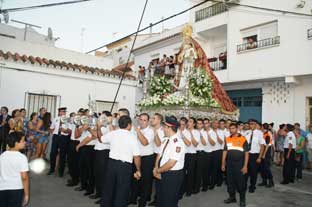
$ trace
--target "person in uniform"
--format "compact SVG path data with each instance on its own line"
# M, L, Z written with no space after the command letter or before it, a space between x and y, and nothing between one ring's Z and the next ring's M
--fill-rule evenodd
M177 132L179 125L178 121L175 119L170 117L166 117L164 127L165 136L168 138L162 142L160 153L158 154L155 162L155 166L153 172L154 176L160 180L159 191L157 206L164 207L178 207L179 194L181 186L183 182L183 178L184 174L183 172L185 152L185 146L182 140L178 137Z
M249 126L250 130L245 133L249 148L249 155L248 170L248 174L246 177L246 186L248 183L248 178L250 178L250 182L249 191L250 193L254 193L256 189L257 177L259 170L265 142L264 143L263 135L262 131L256 129L257 125L257 121L253 119L249 119Z
M132 126L132 122L129 116L124 115L120 117L118 121L119 129L110 132L102 136L101 139L102 143L110 145L109 159L108 161L103 190L101 202L101 207L126 207L128 199L131 189L131 179L133 175L136 179L141 179L141 161L139 144L137 138L134 134L130 132ZM134 175L133 172L133 161L136 169Z
M212 183L212 177L213 157L212 148L216 145L216 141L212 139L209 135L210 131L211 131L210 124L210 120L207 118L203 119L204 127L202 131L201 132L202 137L201 140L204 146L204 159L203 178L203 182L202 191L206 192L208 189L208 188Z
M239 134L237 128L237 124L233 123L230 126L230 136L225 139L225 143L224 148L222 159L222 171L226 171L227 175L227 190L229 194L229 198L223 201L227 204L236 202L236 192L238 192L240 196L240 207L246 207L246 198L245 200L246 190L245 179L244 177L247 172L248 161L249 157L248 148L248 144L246 138Z
M200 192L201 188L203 185L204 169L206 164L205 162L205 158L206 154L204 150L207 143L207 141L204 137L203 135L204 129L203 119L199 118L200 119L197 119L196 129L196 133L194 129L194 132L195 136L199 136L199 140L198 144L196 148L197 153L195 175L196 175L195 178L194 193L196 194L196 193Z
M269 125L268 123L264 123L263 126L263 136L264 142L265 147L261 158L262 158L260 167L261 171L262 180L263 180L260 186L264 186L269 187L269 188L274 186L273 177L270 167L271 159L272 155L273 137L270 131L269 130Z
M287 184L292 183L294 182L295 168L295 157L296 141L296 137L293 131L294 131L294 126L290 124L287 124L286 129L287 127L287 133L286 137L284 141L284 156L283 175L283 182L282 180L281 184Z
M162 128L163 117L161 114L157 113L155 113L152 118L151 121L151 126L153 127L154 133L154 155L156 159L157 155L160 151L161 144L164 140L165 136L163 126ZM159 180L155 178L154 180L155 182L155 191L154 200L148 204L150 205L148 206L156 206L157 198L157 194L159 187Z
M58 109L58 117L55 118L52 122L50 129L51 130L53 135L52 140L52 145L50 155L50 169L48 173L48 175L50 175L54 174L55 170L56 162L56 158L59 151L59 170L58 168L59 177L63 177L64 173L66 156L67 146L68 146L69 138L68 137L71 132L70 128L68 127L68 123L62 123L61 118L61 117L66 115L66 111L67 109L66 107L62 107Z
M139 207L145 207L147 202L149 198L151 198L153 175L153 168L155 160L154 153L154 133L153 129L149 126L149 122L150 116L146 113L142 113L139 117L139 127L134 128L136 132L139 143L141 158L142 168L141 166L142 178L138 181L133 179L132 191L130 197L130 203L136 204L138 196L140 197L139 202Z
M89 123L82 123L81 127L79 129L80 138L79 139L80 143L76 146L76 151L80 153L80 170L81 184L81 188L76 190L81 191L85 190L86 191L83 195L88 196L94 193L95 184L94 169L94 160L95 156L94 147L96 140L97 137L93 135L93 132L89 126ZM88 119L88 117L84 116L80 119Z
M217 184L217 186L221 186L223 181L221 168L222 154L224 143L224 138L225 134L219 127L220 123L223 123L224 126L224 121L218 122L217 120L213 120L212 123L212 129L209 133L209 137L215 142L215 144L212 148L211 146L213 156L213 160L212 179L212 183L209 188L211 191Z

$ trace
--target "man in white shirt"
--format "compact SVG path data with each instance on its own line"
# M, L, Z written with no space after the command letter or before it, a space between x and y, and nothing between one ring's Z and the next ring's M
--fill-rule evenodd
M215 142L215 146L211 146L211 151L213 154L213 164L212 179L212 183L210 187L208 188L212 190L215 186L215 185L220 186L222 185L223 180L221 168L222 156L222 151L223 153L225 135L224 131L223 131L219 129L220 123L224 125L224 120L222 121L213 120L212 123L212 129L209 133L209 137Z
M216 144L216 140L213 140L210 136L209 134L211 130L210 124L210 120L207 118L205 118L204 121L204 128L201 133L202 136L201 141L204 145L205 146L204 148L205 156L203 178L203 186L202 191L206 192L207 191L209 186L212 185L212 181L213 163L213 155L212 151L214 147Z
M196 163L195 176L196 174L195 181L194 194L198 193L201 189L203 183L204 169L206 164L205 162L205 158L206 154L204 150L206 146L206 141L204 138L203 134L204 128L203 119L199 118L198 120L197 118L196 130L194 130L194 136L195 136L199 137L199 141L197 146L196 149L197 152L196 157Z
M112 126L112 118L113 120L112 114L108 111L103 111L102 114L103 114L107 117L108 121L107 125L104 126L99 120L98 122L97 129L97 136L98 138L94 147L95 153L94 169L95 181L96 192L95 195L92 195L88 198L95 199L100 198L102 194L104 183L105 174L107 170L107 165L109 157L109 150L110 148L109 144L105 144L101 142L101 137L109 132L114 130L114 126ZM100 204L100 200L99 200L94 203L99 204Z
M64 173L66 156L66 152L69 140L68 136L71 132L70 128L68 127L68 123L62 123L61 118L61 117L66 115L66 111L67 109L66 107L62 107L58 109L58 117L55 118L52 122L50 129L53 134L51 151L50 156L50 169L48 173L48 175L50 175L54 174L56 163L56 158L59 151L59 170L58 168L59 177L63 177Z
M177 120L170 117L166 117L165 125L164 128L165 134L168 139L164 140L161 146L161 150L157 156L153 172L154 176L160 180L159 193L157 204L157 206L166 207L174 207L178 206L179 194L183 181L184 175L183 171L185 154L185 146L182 140L177 136L177 131L179 124Z
M248 143L249 149L248 173L246 177L246 186L248 183L248 179L250 176L250 182L249 191L250 193L254 193L256 188L257 177L259 170L260 164L265 142L263 138L263 134L261 130L256 129L257 125L257 121L253 119L251 119L247 122L249 122L249 126L250 130L245 133L245 137Z
M141 165L142 178L138 182L134 180L134 181L130 198L130 203L132 204L136 203L138 196L140 196L139 203L138 207L145 207L148 200L151 196L151 192L153 176L153 168L155 160L154 153L154 133L153 129L149 125L149 116L146 112L139 115L139 128L135 127L135 132L136 130L140 150L142 167Z
M289 124L287 124L287 133L286 137L284 141L284 157L283 174L283 182L282 180L281 184L287 184L292 183L294 182L294 178L295 172L294 174L295 168L295 157L296 141L296 137L293 131L295 127L293 125Z
M165 136L163 126L162 128L163 117L161 114L157 113L155 113L152 118L151 121L151 126L153 127L154 133L154 154L155 158L160 151L161 143L165 140ZM153 179L155 180L155 185L156 190L155 192L154 199L150 204L149 202L149 206L156 206L157 196L158 189L159 183L157 179Z
M130 116L121 116L118 121L119 129L108 133L101 138L102 143L109 144L110 148L109 159L106 172L101 204L101 207L120 206L127 206L127 202L129 194L131 190L131 179L134 174L136 179L140 179L141 175L141 164L140 151L139 144L137 138L130 131L132 127L132 122ZM136 170L133 175L133 160Z

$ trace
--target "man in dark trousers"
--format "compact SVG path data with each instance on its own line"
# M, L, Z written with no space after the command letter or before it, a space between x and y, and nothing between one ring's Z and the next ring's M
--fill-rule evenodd
M50 156L50 169L48 173L48 175L50 175L54 174L55 170L56 162L56 158L59 150L59 170L58 168L59 177L63 177L64 173L65 165L66 154L67 146L69 141L69 137L68 137L71 132L70 128L67 122L63 123L61 117L65 116L67 108L66 107L62 107L58 109L58 117L55 118L52 123L50 127L51 132L52 131L53 135L52 140L52 144Z
M132 126L132 122L130 116L121 116L118 121L119 127L120 129L110 132L102 136L101 141L105 144L110 144L110 148L109 157L102 196L101 207L126 207L127 205L128 198L131 188L131 180L132 176L139 180L141 177L141 161L139 145L138 141L134 134L130 132ZM133 175L133 170L133 161L136 169L136 171ZM101 129L98 129L99 134Z
M229 196L230 197L223 202L227 204L236 202L236 190L240 196L240 207L246 207L246 198L245 200L246 192L245 177L244 177L247 172L247 168L249 156L248 149L248 144L245 137L238 133L237 128L237 124L233 123L230 126L230 136L225 139L225 143L224 148L222 159L222 171L227 172L227 179L228 185L227 185Z
M0 123L0 154L6 150L6 140L8 135L9 129L9 127L8 122L11 117L8 114L8 108L4 106L2 108L1 106Z

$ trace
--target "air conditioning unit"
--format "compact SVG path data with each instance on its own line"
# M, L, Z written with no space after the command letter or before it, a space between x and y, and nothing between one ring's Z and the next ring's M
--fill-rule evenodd
M226 3L235 3L236 4L240 2L240 0L223 0L225 4Z

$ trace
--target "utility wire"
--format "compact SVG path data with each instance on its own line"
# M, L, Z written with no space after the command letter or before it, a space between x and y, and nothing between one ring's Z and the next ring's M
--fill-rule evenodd
M170 16L161 20L151 24L139 30L139 32L145 31L146 30L159 24L169 20L175 17L183 14L191 10L204 4L209 1L217 3L224 3L224 1L210 0L206 0L204 1L199 3L187 9ZM290 14L297 15L301 16L312 17L312 15L311 14L307 14L289 11L285 10L273 9L262 7L248 5L244 4L234 3L226 3L227 5L232 6L240 6L250 8L263 10L273 12L278 12L284 14ZM107 46L109 44L105 44L105 45L100 46L85 53L88 54L94 52ZM131 36L136 34L136 32L134 32L130 34L115 41L118 41L125 38L131 37Z
M74 0L76 1L59 2L57 3L45 4L33 6L23 7L14 8L4 9L0 9L0 14L6 12L13 12L29 10L33 9L49 7L64 5L68 4L83 3L81 2L94 1L92 0Z
M141 25L145 12L148 2L148 0L146 0L145 3L140 19L137 29L136 33L135 31L135 36L130 50L129 53L127 61L118 86L117 91L114 98L110 112L111 111L112 113L118 94L123 81L126 71L126 70L128 67L129 62L131 57L132 52L137 38L137 36L140 30Z

